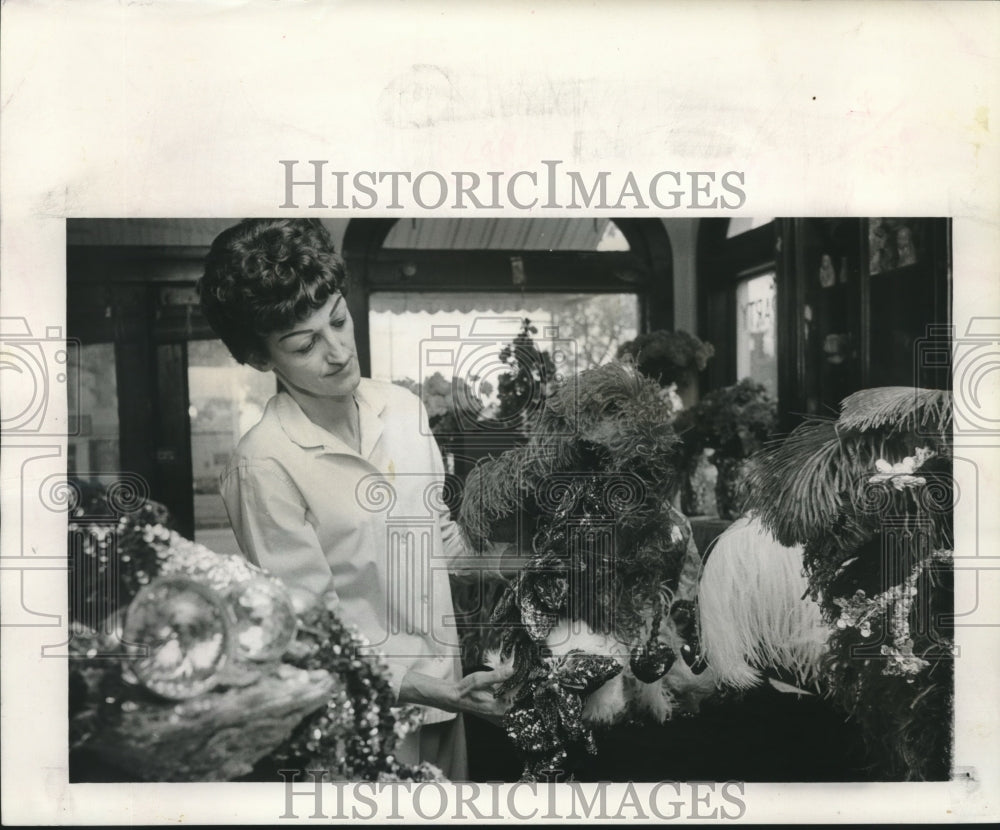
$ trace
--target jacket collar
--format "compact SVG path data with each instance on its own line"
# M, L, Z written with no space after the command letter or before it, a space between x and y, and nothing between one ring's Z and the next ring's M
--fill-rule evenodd
M305 449L319 449L324 451L355 456L360 455L339 438L311 421L298 404L287 392L279 392L273 400L274 410L282 429L291 441ZM382 434L383 424L381 417L386 405L384 394L371 379L362 378L354 394L358 404L361 438L361 457L368 459Z

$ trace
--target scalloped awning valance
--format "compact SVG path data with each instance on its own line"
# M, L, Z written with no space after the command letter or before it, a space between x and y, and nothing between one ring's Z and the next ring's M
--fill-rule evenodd
M383 312L398 314L413 312L431 313L448 312L495 314L541 313L545 310L551 310L552 296L547 294L510 292L395 292L381 291L372 293L369 299L369 310L374 313ZM557 295L560 305L571 301L575 295Z

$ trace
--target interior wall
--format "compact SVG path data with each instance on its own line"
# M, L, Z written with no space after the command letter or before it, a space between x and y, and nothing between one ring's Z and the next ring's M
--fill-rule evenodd
M663 219L670 241L673 255L674 319L674 329L687 331L700 336L697 319L697 275L696 248L698 219Z

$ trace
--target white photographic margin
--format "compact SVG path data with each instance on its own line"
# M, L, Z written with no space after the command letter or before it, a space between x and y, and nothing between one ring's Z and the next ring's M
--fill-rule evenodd
M349 218L351 210L277 210L283 196L281 159L327 159L340 170L538 170L542 159L561 159L579 171L744 171L747 200L735 214L746 216L944 216L953 218L954 325L960 337L973 317L1000 317L1000 4L969 2L696 2L569 4L290 2L86 2L12 0L3 6L0 147L0 314L25 318L36 337L65 324L65 220L69 217L231 217L287 214ZM3 820L10 824L274 823L285 807L282 785L67 785L66 663L40 657L41 646L58 642L58 628L5 625L2 631ZM955 766L972 776L946 783L874 785L747 784L746 822L996 820L1000 815L998 571L957 575L956 610L976 609L982 625L958 628ZM0 484L3 556L59 556L65 550L66 524L35 501L40 480L65 469L65 440L4 438ZM976 539L961 510L956 513L957 556L988 555L999 539L996 510L980 509ZM979 505L997 504L1000 447L994 437L960 451L979 466ZM49 570L24 580L26 605L66 614L65 571ZM430 103L415 113L398 109L400 84L426 85ZM4 623L17 609L18 572L2 571ZM995 370L979 408L1000 418ZM727 214L723 209L643 211L642 215L703 216ZM449 214L412 208L404 211L371 210L364 216ZM15 381L2 377L0 391L8 396ZM477 215L516 215L510 209Z

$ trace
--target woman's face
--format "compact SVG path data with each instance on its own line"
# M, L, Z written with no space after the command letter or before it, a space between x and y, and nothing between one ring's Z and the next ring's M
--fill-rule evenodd
M289 390L312 397L344 397L352 394L359 384L360 374L354 337L353 322L342 294L336 293L326 303L303 320L286 329L274 332L265 338L269 359L256 367L263 370L273 370Z

